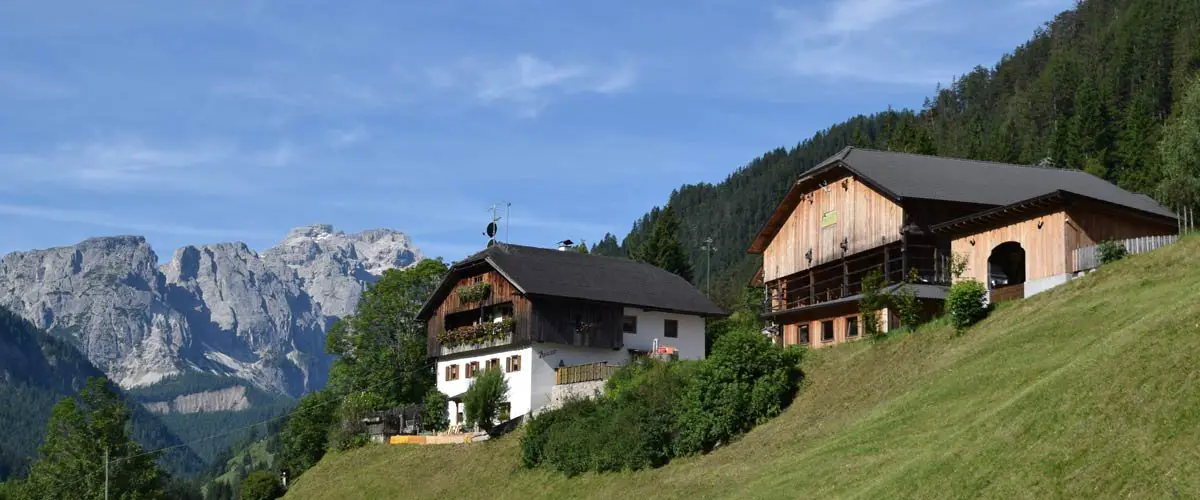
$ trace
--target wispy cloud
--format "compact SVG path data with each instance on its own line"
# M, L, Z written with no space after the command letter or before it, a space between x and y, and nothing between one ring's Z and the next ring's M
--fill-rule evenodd
M143 234L154 234L197 237L239 239L260 237L262 232L231 229L196 227L178 224L150 223L131 221L128 217L91 210L67 209L34 205L12 204L0 204L0 215L32 218L54 222L82 224Z
M298 155L295 146L286 141L259 149L243 149L232 141L216 140L202 140L173 145L153 143L135 135L115 135L99 139L62 143L44 151L35 151L0 153L0 176L13 184L53 184L94 191L137 191L142 189L173 190L192 192L237 192L236 187L227 182L229 176L244 176L248 167L280 167L290 165Z
M620 64L608 66L570 62L557 63L529 54L519 54L511 59L495 61L464 60L448 66L427 69L428 80L434 87L448 91L465 92L483 105L505 105L514 107L521 116L533 117L552 102L574 95L585 94L609 95L628 90L637 80L637 70L630 64Z
M760 44L760 53L766 56L768 64L781 65L794 75L874 83L930 86L950 78L963 69L944 65L929 54L930 35L942 29L929 22L929 11L945 0L834 0L818 8L781 8L774 11L775 31Z

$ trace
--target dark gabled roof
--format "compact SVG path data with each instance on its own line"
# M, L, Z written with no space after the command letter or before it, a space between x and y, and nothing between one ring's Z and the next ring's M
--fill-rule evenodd
M486 263L510 281L524 295L570 298L610 303L643 308L709 316L719 316L727 314L681 277L651 265L627 259L583 254L575 252L508 244L496 244L454 265L435 293L421 310L418 317L427 318L461 278L469 273L468 269Z
M819 164L800 178L765 225L750 248L750 252L761 252L799 202L800 195L811 189L812 179L835 169L845 169L882 194L898 202L908 198L998 206L1009 205L1061 190L1122 207L1164 217L1175 218L1173 213L1147 196L1132 193L1084 171L1021 165L882 151L849 147Z
M1120 210L1124 207L1105 201L1064 190L1059 190L1010 204L989 209L931 226L930 230L934 233L943 233L952 235L969 233L983 229L1002 226L1026 219L1032 215L1044 213L1054 208L1081 204L1101 210L1109 211ZM1138 219L1151 224L1175 225L1174 217L1146 212L1126 212L1141 217Z

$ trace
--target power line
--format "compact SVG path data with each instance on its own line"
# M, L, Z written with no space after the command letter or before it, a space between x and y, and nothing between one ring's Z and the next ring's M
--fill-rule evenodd
M105 473L104 486L107 491L108 484L108 472L111 465L136 458L171 450L247 430L257 426L280 420L290 416L300 408L298 407L276 416L232 430L199 438L186 442L153 450L148 450L141 453L109 460L107 448L105 452L105 459L102 467ZM430 362L415 370L407 371L393 378L384 380L355 392L363 393L414 374L422 370L426 370L434 366L437 362ZM350 393L317 403L313 408L318 408L334 402L340 402ZM84 474L81 480L72 483L67 487L73 487L78 484L91 479L90 474Z

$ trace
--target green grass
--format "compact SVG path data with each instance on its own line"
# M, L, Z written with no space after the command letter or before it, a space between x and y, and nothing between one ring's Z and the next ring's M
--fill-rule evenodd
M518 436L472 445L435 447L376 446L329 456L295 483L287 498L977 498L1200 498L1200 238L1190 238L1163 250L1121 261L1057 289L1002 308L960 337L942 321L883 343L861 342L814 352L805 363L809 379L787 412L734 443L705 456L678 460L658 470L568 478L549 472L520 469Z

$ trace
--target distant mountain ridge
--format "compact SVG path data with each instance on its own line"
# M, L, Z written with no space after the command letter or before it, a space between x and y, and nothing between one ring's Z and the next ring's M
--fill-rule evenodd
M382 228L347 235L326 224L295 228L276 246L258 254L243 243L188 245L176 250L169 262L160 266L157 256L142 236L94 237L73 246L11 253L0 259L0 304L42 329L75 345L89 360L124 388L146 387L168 378L194 373L230 375L271 393L293 396L324 386L330 359L324 352L324 332L336 319L354 312L361 291L388 269L406 267L424 258L406 234ZM204 401L190 401L190 407L205 407Z
M74 394L83 387L88 378L105 376L76 349L61 339L53 338L30 323L0 306L0 420L6 432L0 433L0 481L24 474L44 436L53 405L63 398ZM204 465L203 460L188 447L180 447L181 440L149 411L134 405L132 419L134 437L148 449L169 448L159 462L175 475L198 472Z

